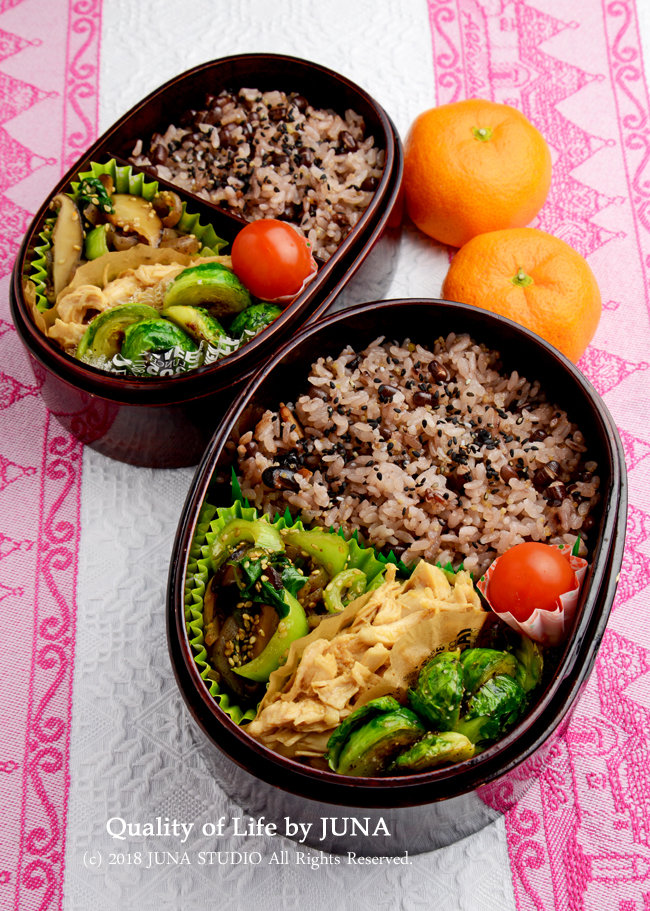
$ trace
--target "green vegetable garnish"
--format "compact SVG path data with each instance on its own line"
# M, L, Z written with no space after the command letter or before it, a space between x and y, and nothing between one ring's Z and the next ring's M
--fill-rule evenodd
M319 529L308 530L295 528L291 528L283 532L283 537L286 542L306 553L320 565L324 567L331 576L335 576L346 567L349 550L348 542L338 536Z
M96 206L105 214L112 214L114 210L110 197L102 181L95 177L85 177L79 184L77 192L77 199L83 209L87 205L92 204Z
M360 569L346 569L334 576L324 590L323 600L329 613L337 613L343 610L346 605L366 591L367 577ZM348 591L345 604L342 599L342 591L347 588Z
M102 224L89 231L86 236L84 248L86 259L93 260L110 252L107 241L107 236L108 224Z

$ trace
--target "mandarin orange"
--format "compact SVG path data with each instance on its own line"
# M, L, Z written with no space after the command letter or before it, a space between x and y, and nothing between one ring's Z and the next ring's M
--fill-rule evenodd
M414 121L405 144L404 188L407 214L423 232L445 244L461 246L476 235L500 229L522 227L531 221L545 202L551 184L551 155L543 136L520 111L510 106L479 99L470 99L427 110Z
M491 232L477 236L464 245L455 255L443 284L442 293L445 298L479 307L504 316L530 329L552 344L574 362L580 358L596 331L602 308L600 292L592 271L585 259L562 240L537 229L524 228Z

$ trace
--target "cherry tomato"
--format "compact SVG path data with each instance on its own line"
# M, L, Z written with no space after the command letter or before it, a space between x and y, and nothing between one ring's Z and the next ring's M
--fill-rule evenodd
M267 302L299 293L305 279L315 271L315 264L307 241L285 222L273 219L262 219L250 223L239 232L232 245L232 259L233 271L253 295Z
M542 543L530 542L516 545L499 557L489 580L489 600L496 611L509 612L519 621L526 621L536 609L554 610L559 596L576 588L577 582L575 574L566 558L557 549Z

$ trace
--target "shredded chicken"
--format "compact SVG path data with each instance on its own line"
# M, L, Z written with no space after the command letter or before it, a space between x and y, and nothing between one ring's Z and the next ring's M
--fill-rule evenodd
M65 349L76 348L91 319L99 313L124 303L145 303L161 311L165 291L169 283L187 267L178 263L167 264L155 263L141 265L136 269L128 269L115 279L105 284L103 289L93 285L82 285L59 297L55 307L56 318L48 333L49 337L54 339Z

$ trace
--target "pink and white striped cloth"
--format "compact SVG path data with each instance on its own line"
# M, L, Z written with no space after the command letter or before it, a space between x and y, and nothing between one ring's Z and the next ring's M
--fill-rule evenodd
M553 152L553 179L550 195L535 225L565 240L589 260L601 288L605 310L595 338L579 365L606 401L619 427L626 454L631 491L626 555L614 611L590 682L561 745L555 748L537 785L507 817L508 844L519 911L594 907L630 910L650 907L650 714L650 642L648 616L650 505L645 491L650 467L649 389L650 237L650 133L649 106L634 2L630 0L596 3L591 0L574 0L569 4L516 2L508 4L483 0L428 0L439 104L476 95L518 107L543 133ZM576 18L581 20L580 42L575 39Z
M1 852L0 857L0 907L22 909L60 907L62 891L67 804L72 675L75 640L75 612L82 446L48 414L39 394L39 386L10 319L8 303L9 278L20 243L35 210L60 176L96 137L101 0L72 0L68 3L52 3L47 0L1 0L0 7L0 288L0 642L0 703L3 723L0 753Z

